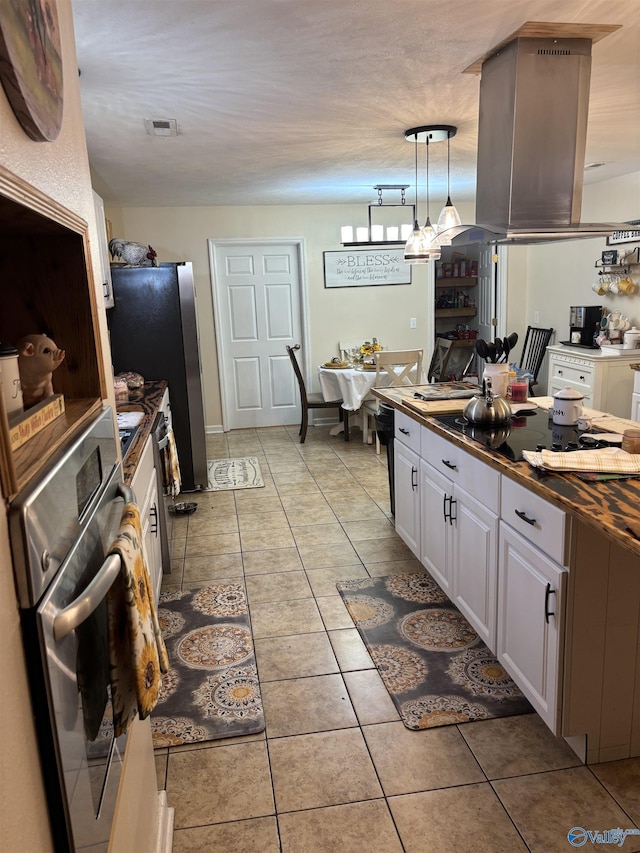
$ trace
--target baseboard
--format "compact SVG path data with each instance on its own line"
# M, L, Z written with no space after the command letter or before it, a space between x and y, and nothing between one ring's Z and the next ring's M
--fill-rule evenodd
M173 846L174 814L174 808L168 806L167 801L166 790L161 790L158 794L158 828L156 840L156 853L171 853Z
M224 432L222 425L206 425L205 428L205 434L219 434Z

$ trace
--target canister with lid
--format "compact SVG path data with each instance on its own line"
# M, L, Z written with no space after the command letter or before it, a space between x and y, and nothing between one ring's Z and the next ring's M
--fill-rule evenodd
M623 349L635 349L640 348L640 331L635 326L624 332L623 345Z
M0 343L0 388L8 416L23 411L23 401L18 363L18 351L16 347L8 343Z

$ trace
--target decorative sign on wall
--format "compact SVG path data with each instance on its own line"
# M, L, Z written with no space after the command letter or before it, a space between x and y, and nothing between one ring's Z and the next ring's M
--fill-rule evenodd
M55 141L61 128L63 112L63 78L61 40L55 0L30 0L26 2L6 2L0 3L0 79L14 113L28 136L35 141Z
M634 228L632 227L627 230L614 231L607 239L607 245L613 245L632 242L640 242L640 220L634 220L627 223L631 226L638 226Z
M411 284L411 266L404 262L404 248L363 249L365 250L354 249L341 251L327 251L323 253L325 288Z

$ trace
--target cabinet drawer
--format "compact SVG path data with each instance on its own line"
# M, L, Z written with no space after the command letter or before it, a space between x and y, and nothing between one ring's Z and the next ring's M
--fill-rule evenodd
M437 470L458 485L492 512L498 515L500 503L500 474L489 466L458 446L425 428L422 435L421 456Z
M568 383L584 391L585 386L592 387L594 382L594 371L593 367L570 363L562 361L553 360L551 366L551 374L549 378L552 383Z
M558 563L565 565L565 547L566 513L529 490L503 475L500 517L508 524L538 548Z
M421 426L419 423L403 413L396 410L394 422L394 438L400 441L406 446L419 455L420 453L420 442Z

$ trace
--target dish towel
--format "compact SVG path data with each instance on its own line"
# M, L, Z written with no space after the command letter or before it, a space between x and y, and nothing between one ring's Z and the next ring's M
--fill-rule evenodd
M534 467L552 471L567 472L587 472L629 474L640 474L640 455L630 454L618 448L611 447L599 449L565 452L559 452L544 450L540 452L534 451L523 451L523 458Z
M181 476L174 433L172 429L168 429L166 437L167 441L162 451L163 485L165 494L169 495L174 498L180 493L181 487Z
M169 663L156 612L148 569L138 507L132 503L126 503L124 508L118 535L108 553L120 555L121 569L107 596L110 676L114 731L116 737L125 732L137 711L141 719L145 719L156 705L161 681L161 674L168 671Z

